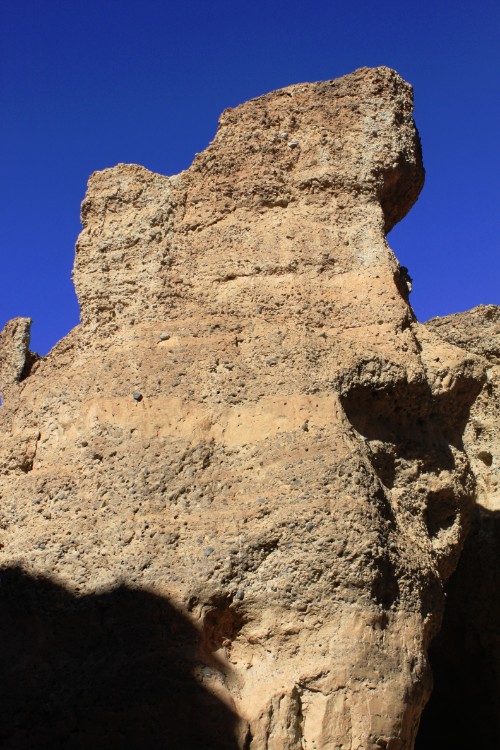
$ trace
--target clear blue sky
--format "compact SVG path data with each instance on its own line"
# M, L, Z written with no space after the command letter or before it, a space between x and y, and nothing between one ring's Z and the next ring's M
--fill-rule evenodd
M481 303L500 303L499 225L500 123L499 111L500 15L498 0L451 0L330 2L193 0L84 0L4 0L0 17L0 140L2 176L0 191L0 329L9 318L20 315L33 317L32 347L44 354L78 322L78 309L70 277L79 222L79 208L90 172L122 162L134 162L168 175L189 167L195 152L203 150L213 136L221 110L287 84L338 77L362 66L386 65L397 69L416 89L415 117L422 138L427 180L417 205L389 236L389 242L414 279L413 304L419 319L467 309Z

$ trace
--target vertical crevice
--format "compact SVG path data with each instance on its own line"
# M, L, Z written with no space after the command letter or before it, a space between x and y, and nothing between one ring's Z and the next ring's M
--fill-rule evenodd
M497 702L500 689L500 636L500 513L477 506L473 523L458 567L446 587L446 605L441 631L431 645L429 655L434 681L433 691L422 716L415 746L416 750L463 750L500 747L500 719Z

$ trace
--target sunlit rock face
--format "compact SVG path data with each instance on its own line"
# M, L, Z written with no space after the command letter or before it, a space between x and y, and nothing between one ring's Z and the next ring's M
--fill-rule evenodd
M468 523L475 484L462 439L469 411L484 379L482 359L447 342L416 322L408 301L408 278L387 244L385 234L412 207L424 182L420 146L412 115L412 88L389 68L363 69L338 80L291 86L223 112L214 140L181 175L166 178L133 164L93 174L82 207L83 229L77 244L74 279L81 307L81 323L45 358L29 367L29 376L9 382L1 413L2 566L16 568L35 613L49 580L62 591L48 598L77 613L79 602L110 601L114 590L146 594L168 605L170 614L156 618L154 637L133 639L115 659L144 665L145 690L135 687L132 712L126 687L121 702L86 686L81 703L95 718L94 733L114 715L125 729L122 747L137 747L126 738L140 736L144 747L159 747L157 716L173 690L182 696L160 733L184 723L181 747L202 748L192 709L193 682L213 701L198 712L220 724L215 735L207 729L206 746L252 750L411 749L431 684L425 653L441 618L443 584L456 565ZM55 738L88 736L78 713L52 724ZM84 617L100 632L130 633L121 608L115 618ZM34 747L22 718L11 728L21 747ZM78 683L79 659L68 659L64 671ZM2 340L2 358L13 357L8 330ZM50 665L40 669L40 690L49 684ZM22 691L10 711L22 717ZM57 606L44 623L57 620Z

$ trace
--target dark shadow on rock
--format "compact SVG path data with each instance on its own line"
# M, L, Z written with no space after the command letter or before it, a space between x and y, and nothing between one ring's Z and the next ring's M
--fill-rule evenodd
M477 505L474 521L458 567L447 586L447 599L442 629L431 646L429 656L434 678L434 688L428 704L423 713L415 746L416 750L469 750L473 748L500 748L500 707L497 702L500 691L500 511L492 512Z
M430 539L434 539L456 522L458 514L467 519L474 508L472 492L466 489L465 475L462 475L464 490L461 494L451 486L432 491L433 477L456 468L453 448L463 449L463 435L469 417L470 409L481 388L481 381L465 376L457 379L449 392L435 395L426 381L409 382L405 379L378 383L372 374L378 363L370 362L373 382L367 381L360 364L361 381L342 383L340 400L347 418L354 429L364 438L368 456L374 471L383 486L378 507L394 529L396 525L390 499L385 491L394 489L403 463L403 482L408 485L404 463L412 462L421 479L429 476L429 488L425 493L425 506L423 516ZM433 613L437 622L441 610L442 592L441 576L451 574L458 557L458 548L456 557L442 561L439 574L428 578L421 592L421 611L423 616ZM387 609L398 600L399 591L396 560L386 551L380 570L380 584L373 598Z
M463 377L451 391L440 395L434 395L426 382L409 383L405 381L386 384L382 387L376 387L372 384L356 383L345 389L341 396L341 403L352 426L369 441L380 441L393 447L394 453L388 454L383 462L379 456L379 465L374 468L381 471L383 483L390 487L394 479L394 457L421 461L424 472L436 472L454 469L454 461L450 445L463 450L462 439L472 405L481 388L481 381Z
M197 629L165 599L152 593L123 586L106 593L77 597L48 579L31 577L18 567L0 571L0 747L4 750L99 750L103 749L124 750L237 750L237 716L202 685L203 676L224 680L215 660L202 664L199 653L200 634Z

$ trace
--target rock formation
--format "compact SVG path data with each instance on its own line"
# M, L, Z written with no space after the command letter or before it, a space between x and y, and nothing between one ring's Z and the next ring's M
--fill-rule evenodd
M45 357L35 362L28 345L29 320L11 321L3 332L0 347L3 405L0 411L2 698L7 718L0 727L5 747L230 748L243 750L412 749L431 683L426 650L441 621L444 584L455 568L473 512L475 480L463 438L472 404L485 387L485 351L446 333L443 326L418 324L409 305L407 277L384 238L416 201L424 179L419 140L412 118L412 88L389 68L363 69L338 80L287 87L222 113L216 137L188 170L174 177L161 176L136 165L119 165L90 176L73 270L82 322ZM490 460L475 452L473 465Z
M472 747L491 748L500 746L500 718L498 710L500 699L500 400L500 307L491 305L478 307L468 312L430 320L426 325L444 340L484 358L486 378L479 396L472 407L463 440L477 483L477 502L474 508L472 526L457 570L447 587L447 603L442 629L431 648L431 662L435 675L435 686L430 703L424 713L417 747L426 750L433 747L447 749Z

